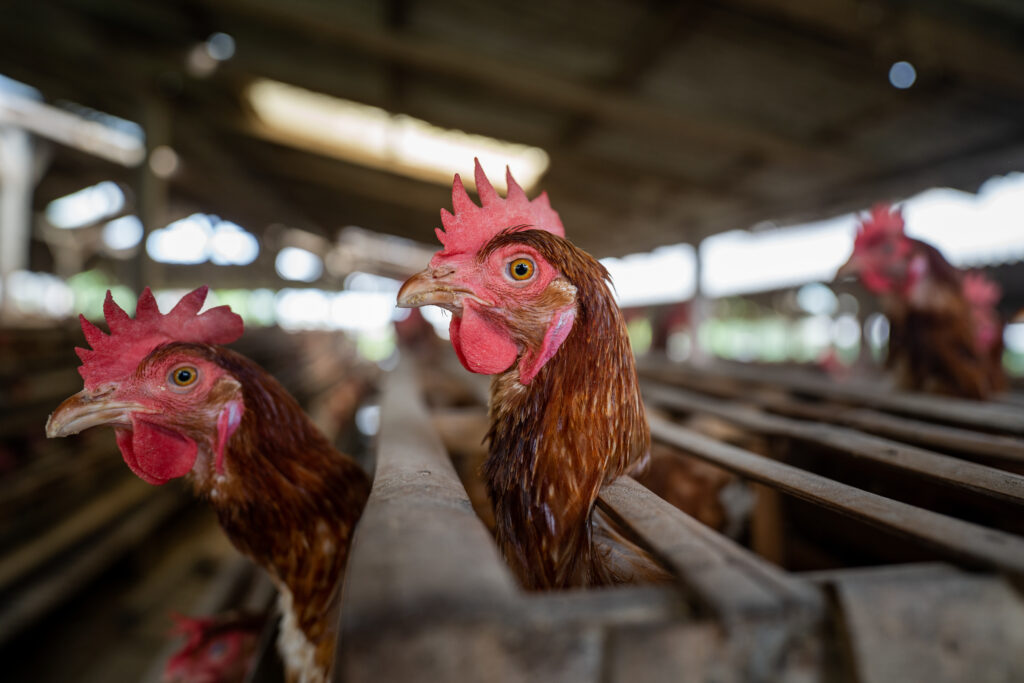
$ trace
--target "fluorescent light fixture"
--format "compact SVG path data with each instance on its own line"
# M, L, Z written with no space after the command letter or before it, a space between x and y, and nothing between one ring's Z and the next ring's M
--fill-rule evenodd
M281 278L294 281L309 282L317 280L323 272L323 263L319 256L307 250L296 247L284 247L278 254L275 260L275 270Z
M478 158L496 189L505 192L504 166L508 165L517 181L527 190L534 187L548 167L549 159L544 149L438 127L410 116L394 114L379 108L337 98L271 80L257 80L248 87L248 98L258 117L257 130L269 139L356 163L444 185L450 185L454 173L459 172L467 186L473 187L473 158Z
M259 253L259 244L257 238L236 224L212 215L197 213L169 224L166 228L154 230L146 240L146 251L155 262L194 265L208 260L217 265L248 265L256 259Z
M214 228L209 242L211 262L217 265L248 265L256 259L259 253L259 244L256 237L236 224L228 221L220 221Z
M108 222L104 227L102 233L102 240L109 249L116 251L123 251L133 248L141 241L144 231L143 225L138 217L133 215L128 215Z
M146 240L146 251L154 261L175 264L198 264L207 260L209 252L209 244L213 230L209 217L203 214L194 214L188 217L171 223L165 228L153 231Z
M94 186L88 187L50 202L45 211L46 218L55 227L67 229L82 228L117 214L125 207L125 196L120 187L112 181L104 181Z

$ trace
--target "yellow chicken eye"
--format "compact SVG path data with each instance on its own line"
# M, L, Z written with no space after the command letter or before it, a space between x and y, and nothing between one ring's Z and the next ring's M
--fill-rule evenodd
M518 258L509 263L509 275L515 280L520 281L524 281L532 277L535 269L534 263L530 260L526 258Z
M189 366L182 366L172 370L169 377L170 381L177 387L187 387L195 383L198 378L198 371L195 367Z

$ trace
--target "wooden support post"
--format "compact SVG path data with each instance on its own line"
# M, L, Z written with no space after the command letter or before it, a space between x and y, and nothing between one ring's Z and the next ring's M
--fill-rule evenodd
M11 305L10 276L16 271L28 269L31 228L31 201L33 189L33 161L32 144L29 134L24 130L7 125L0 125L0 320L9 320L13 312Z
M172 124L168 103L158 95L150 95L144 101L141 119L146 135L146 162L140 165L137 178L137 211L144 228L143 238L132 264L128 285L138 293L146 286L154 287L159 285L160 271L146 253L146 240L153 231L166 225L168 217L169 184L167 178L155 173L149 162L154 149L163 146L169 146L172 138Z
M689 362L698 367L707 366L711 360L711 354L702 347L699 342L699 330L701 325L711 317L711 303L706 295L702 281L704 270L704 266L701 246L698 242L695 246L695 289L690 308L690 327L692 331L692 341Z

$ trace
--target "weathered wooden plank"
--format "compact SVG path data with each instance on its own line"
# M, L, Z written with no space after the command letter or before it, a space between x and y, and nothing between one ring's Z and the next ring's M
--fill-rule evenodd
M345 581L341 628L341 645L352 656L351 644L388 626L405 627L460 615L467 618L484 614L496 615L511 602L518 589L489 534L475 514L466 493L432 425L417 386L411 360L404 356L398 368L388 376L384 384L376 470L371 495L355 535Z
M976 493L1017 504L1024 504L1024 476L1019 475L845 428L826 424L807 422L769 414L677 388L658 384L648 380L643 385L644 398L651 403L674 409L710 414L747 429L766 435L789 437L837 450Z
M861 382L841 384L822 378L795 371L733 364L718 364L711 370L689 366L684 368L661 361L647 361L642 364L645 371L663 379L684 372L702 376L710 380L721 377L762 385L768 385L842 402L870 406L899 414L908 415L942 423L965 426L987 431L1024 434L1024 420L1016 407L1004 404L982 402L891 390L887 390Z
M85 443L80 445L76 442L73 456L68 453L68 449L52 445L60 442L48 441L46 450L15 471L0 479L0 517L15 513L24 506L33 504L37 498L67 483L72 478L80 479L95 476L95 471L110 466L124 469L112 438L110 443Z
M700 603L728 622L736 622L755 617L801 614L805 616L816 616L822 609L821 598L815 589L762 560L658 497L629 477L622 477L602 489L598 504L617 521L631 529L675 572Z
M718 624L708 621L664 624L639 624L614 628L606 638L604 683L677 683L683 681L713 681L717 683L807 683L831 679L823 675L825 664L820 640L813 633L801 638L789 639L785 629L771 623L756 623L745 629L725 634Z
M5 589L25 575L48 560L122 517L145 500L154 496L154 488L135 477L130 477L113 490L106 492L91 503L45 533L16 549L7 552L0 564L0 590Z
M699 392L758 406L770 412L797 418L840 424L865 432L937 449L989 460L1010 463L1024 463L1024 438L984 432L886 413L869 408L859 408L841 404L805 401L783 395L776 391L750 391L749 386L733 381L726 382L704 375L697 376L687 372L675 372L668 376L660 372L650 378Z
M30 587L18 591L0 610L0 644L6 641L36 619L73 594L131 548L147 537L162 523L179 509L183 500L176 492L168 490L154 494L141 507L117 522L107 534L88 545L56 570L33 582Z
M1024 439L1011 436L985 433L893 415L866 408L848 408L841 406L806 403L774 397L759 397L754 402L773 412L799 418L834 422L865 432L937 449L954 451L973 458L1006 463L1024 464Z
M927 565L895 572L890 570L853 572L833 579L858 680L868 683L887 683L891 681L930 683L970 681L1018 681L1024 670L1024 600L999 577L972 575Z
M846 515L918 540L945 556L972 565L999 569L1024 577L1024 540L1016 536L922 509L849 486L714 440L694 431L674 424L656 415L649 415L651 431L654 438L714 464L799 498Z
M536 628L594 626L661 623L692 617L692 609L676 586L664 585L632 585L628 586L618 586L610 590L556 591L524 594L521 598L527 621Z

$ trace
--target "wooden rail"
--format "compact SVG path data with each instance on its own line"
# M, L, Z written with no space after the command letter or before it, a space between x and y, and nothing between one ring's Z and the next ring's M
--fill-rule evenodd
M676 573L683 585L717 616L730 623L753 617L778 616L801 612L810 617L819 616L823 605L820 594L809 585L780 570L657 497L630 477L622 477L603 489L598 504L623 525L634 530L653 551Z
M637 631L674 623L689 638L704 638L717 654L713 657L684 656L663 671L675 677L721 665L720 657L752 680L766 679L795 644L817 628L825 606L819 591L809 583L777 569L669 505L627 477L604 489L598 505L666 563L679 579L674 586L625 587L611 590L528 594L518 586L472 507L423 403L412 362L405 359L384 383L374 489L355 537L344 589L336 680L376 680L605 680L609 668L629 669L622 664L635 653L612 645L630 640ZM766 625L776 637L760 637L754 624Z
M999 470L868 434L852 429L816 422L802 421L763 413L743 406L652 382L646 382L642 391L648 404L672 409L713 415L751 431L764 435L788 437L833 449L957 487L995 498L1024 505L1024 476Z
M440 428L455 449L477 453L486 422L481 408L447 407L430 379L433 413L426 408L414 365L407 357L384 383L374 491L355 537L343 598L336 680L626 681L631 680L821 680L825 678L939 683L976 671L992 680L1008 680L1005 672L1021 670L1024 606L1014 588L996 574L970 574L948 565L845 569L800 576L772 564L660 499L631 478L623 477L602 489L597 507L675 575L671 585L528 594L517 585L472 507L438 434ZM999 406L994 420L977 411L953 428L956 455L916 446L931 436L909 432L936 428L947 408L924 410L927 420L882 412L819 401L817 414L836 419L812 422L798 400L770 392L734 396L685 384L688 389L648 380L643 382L654 439L775 490L917 541L935 557L1024 579L1024 538L882 496L716 440L662 417L658 409L719 418L751 434L835 450L1014 509L1024 505L1024 477L956 457L983 454L997 458L998 439L1016 449L1019 437L980 432L964 424L1006 427ZM435 363L428 377L447 372L466 386L452 405L463 406L467 395L486 402L486 385L481 379ZM904 637L915 657L923 658L926 646L942 647L929 622L941 623L957 644L916 669L899 644Z
M132 548L153 533L155 529L182 507L182 497L175 492L169 491L144 497L138 509L120 510L118 517L104 529L103 535L92 540L77 551L61 559L57 566L49 567L34 574L29 585L7 595L0 610L0 644L6 641L79 590ZM55 538L46 536L38 546L34 544L10 558L6 576L13 577L27 566L36 567L43 558L55 552ZM60 527L55 533L60 537L73 532ZM73 533L79 533L82 529L75 528Z
M842 384L804 372L733 364L717 364L713 370L688 367L683 370L664 361L647 360L640 365L646 373L677 375L684 372L713 382L717 378L724 378L764 387L781 387L791 391L837 402L873 407L900 414L949 425L959 425L985 431L1024 435L1024 419L1018 406L996 403L989 403L890 390L860 382Z
M1024 539L1019 537L929 511L856 488L715 440L655 416L650 417L652 437L681 449L724 468L788 494L846 515L927 543L948 557L971 565L1003 570L1024 578Z
M729 399L747 405L754 405L768 412L796 418L847 426L863 432L891 438L909 443L936 448L943 452L952 452L972 458L988 461L1024 464L1024 437L994 434L886 413L875 409L811 400L803 400L780 394L777 388L767 391L762 387L751 388L749 384L732 381L708 374L695 374L677 370L656 372L649 369L644 374L646 378L718 398Z

